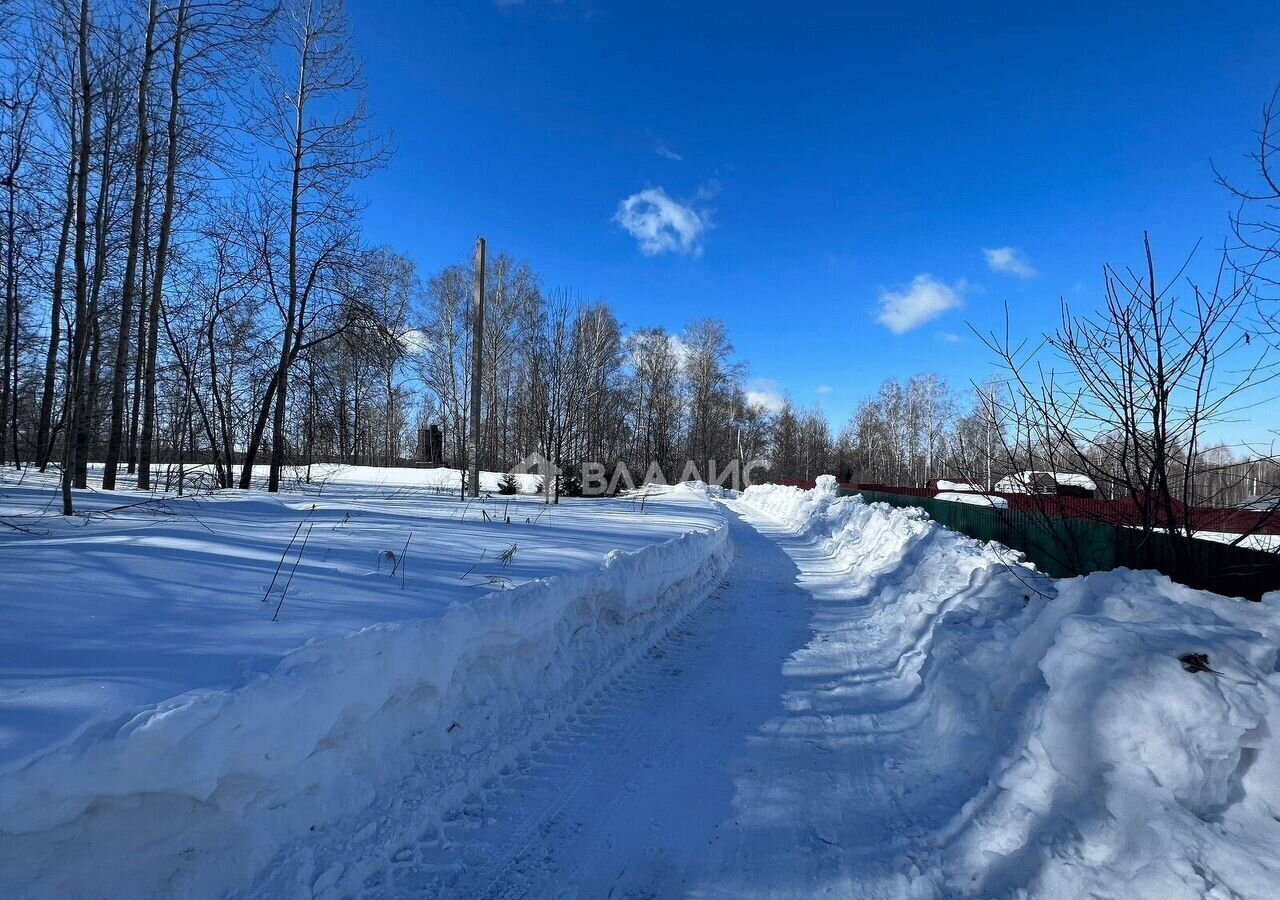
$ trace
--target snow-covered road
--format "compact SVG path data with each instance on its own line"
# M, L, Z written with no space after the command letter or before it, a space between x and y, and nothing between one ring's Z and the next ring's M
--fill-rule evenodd
M286 849L246 897L328 894L367 897L721 897L910 896L911 846L922 808L937 822L937 804L907 803L895 792L893 772L913 763L910 729L895 714L914 681L892 650L900 643L869 615L863 587L852 585L836 558L749 505L730 501L736 560L722 586L645 656L621 674L554 734L435 826L416 799L413 778L400 785L396 800Z

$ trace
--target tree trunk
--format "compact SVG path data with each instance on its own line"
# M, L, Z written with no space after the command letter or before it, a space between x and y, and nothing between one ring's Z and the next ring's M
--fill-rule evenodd
M150 206L151 186L155 173L150 174L147 192L148 202L144 217L144 226L140 291L143 302L138 303L137 330L137 349L134 356L132 401L130 405L130 418L127 459L127 473L132 474L136 473L139 456L139 429L141 420L143 375L148 349L148 327L150 268L150 241L152 213Z
M202 350L203 331L198 339L194 358L189 361L184 358L166 315L164 321L166 334L183 377L183 389L186 396L184 415L187 423L184 429L179 429L179 439L184 435L189 439L193 453L195 449L195 437L194 416L197 411L201 420L201 424L210 443L214 467L219 486L223 486L224 478L221 452L203 396L195 387L195 373ZM182 489L182 461L186 457L179 452L179 494ZM216 356L216 345L210 343L210 357Z
M137 135L134 164L134 188L125 272L123 279L119 325L112 374L110 425L102 483L103 490L115 490L117 470L124 443L124 417L126 398L126 374L132 342L133 308L139 251L143 227L143 213L147 199L146 180L150 141L148 106L148 95L155 54L155 28L159 12L159 0L151 0L146 31L145 46L137 99Z
M214 403L218 429L216 434L210 433L210 439L216 454L225 459L225 470L219 470L218 479L220 488L232 488L232 469L234 462L232 454L233 444L230 434L230 422L227 408L223 402L219 382L216 347L216 311L215 316L211 317L206 327L208 344L210 348L209 359L209 378L210 390Z
M166 128L167 154L164 195L150 303L147 360L144 376L144 402L139 452L138 489L150 490L152 445L156 412L156 364L158 337L158 321L160 317L164 282L168 262L169 248L176 193L180 105L180 86L184 61L183 54L190 0L182 0L177 7L169 87L170 105Z
M87 465L95 447L97 432L97 399L99 380L98 375L101 344L101 334L97 316L97 301L91 294L88 309L87 321L90 329L88 356L84 374L85 388L82 394L82 406L77 441L76 462L74 474L74 487L82 489L87 487Z
M388 369L385 374L386 378L385 384L387 397L387 403L385 431L384 465L390 467L393 463L393 443L395 407L393 376L392 370Z
M45 368L37 431L36 461L42 473L46 470L52 451L52 416L57 383L57 364L61 338L61 325L63 302L65 268L75 208L77 177L78 129L76 122L76 111L73 106L71 117L71 143L73 148L68 164L64 208L55 258L50 306L50 332L45 361Z
M92 147L92 98L89 65L88 37L90 25L89 0L81 0L78 28L78 60L81 113L76 190L75 237L75 268L76 272L74 337L70 370L70 397L71 419L64 441L64 462L61 482L63 516L74 516L74 504L72 494L73 473L77 463L76 450L82 424L80 420L84 395L83 375L90 324L87 319L88 282L87 245L87 206L89 171Z
M485 240L477 237L474 263L475 271L472 345L473 349L472 366L470 439L468 448L469 454L469 492L471 497L478 497L480 488L479 466L480 444L480 406L482 394L484 299Z
M242 467L239 486L242 490L247 489L251 486L253 469L265 432L265 428L272 409L272 404L278 380L272 378L261 401L258 414L246 448L245 458Z
M304 133L310 47L304 45L299 62L299 78L294 104L295 113L288 246L288 306L281 339L281 352L275 378L275 404L273 420L273 436L268 488L268 492L278 492L284 457L284 427L288 390L288 376L295 339L294 333L298 311L298 245L300 226L300 210L304 153Z
M5 463L5 440L12 397L13 463L15 468L20 468L17 443L17 367L18 363L17 302L15 203L16 167L9 169L6 180L5 279L3 342L0 349L3 359L0 368L0 463ZM14 349L10 355L11 345Z
M104 99L104 129L102 139L99 191L94 211L94 260L91 290L88 305L87 320L92 328L87 373L87 385L83 395L84 400L78 433L74 485L78 488L87 488L87 465L91 454L96 448L98 417L98 394L100 375L101 330L98 318L101 290L105 277L108 249L108 194L113 178L113 137L115 129L115 107Z

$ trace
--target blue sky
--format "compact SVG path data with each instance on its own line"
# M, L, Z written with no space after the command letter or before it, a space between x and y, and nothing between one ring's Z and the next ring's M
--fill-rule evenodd
M1062 295L1083 309L1099 302L1102 263L1136 264L1148 229L1164 269L1173 270L1200 239L1211 249L1225 239L1231 200L1214 182L1211 161L1241 174L1262 104L1280 80L1280 3L1038 4L820 4L447 0L350 0L376 122L394 132L397 156L367 184L369 237L409 254L426 274L467 256L475 236L535 266L547 284L610 300L628 326L680 326L697 316L723 317L761 392L786 391L801 405L821 404L838 426L882 379L935 370L960 386L991 371L991 360L967 330L1000 325L1007 300L1016 331L1033 334L1053 325Z

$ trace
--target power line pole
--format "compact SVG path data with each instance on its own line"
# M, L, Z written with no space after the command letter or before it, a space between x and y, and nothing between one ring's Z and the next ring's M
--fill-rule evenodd
M484 305L485 251L485 239L479 236L476 242L474 266L473 328L470 438L468 444L469 466L469 492L471 497L479 497L480 408L482 392L482 382Z

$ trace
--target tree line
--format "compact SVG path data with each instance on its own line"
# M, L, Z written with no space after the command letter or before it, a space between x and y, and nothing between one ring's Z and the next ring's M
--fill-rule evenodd
M186 468L215 488L250 487L264 468L268 490L278 490L292 466L318 462L391 465L415 461L422 427L443 426L446 463L465 466L472 382L472 263L424 276L395 248L369 246L361 230L360 181L389 160L391 143L375 128L340 0L10 0L0 6L0 261L5 289L0 351L0 462L60 473L64 513L73 512L73 488L89 485L90 462L101 463L101 487L183 488ZM498 252L487 264L477 454L484 469L507 470L535 452L566 469L591 460L680 478L691 461L704 478L734 462L767 459L769 478L808 480L829 471L846 480L918 486L946 477L990 486L1008 472L1044 469L1089 473L1109 496L1159 497L1151 502L1233 502L1275 490L1275 455L1237 452L1215 440L1276 378L1274 117L1275 99L1265 114L1253 188L1226 183L1241 203L1215 285L1157 281L1153 255L1137 271L1107 268L1101 308L1081 315L1064 304L1061 329L1031 342L983 333L997 372L985 383L957 390L934 374L884 382L837 434L820 409L750 402L746 372L723 321L695 320L678 332L626 325L606 302L548 288L529 264Z
M628 330L608 303L588 300L563 290L546 291L529 265L499 253L485 265L485 310L480 367L481 426L477 442L481 467L505 471L535 453L561 468L572 469L585 462L624 463L640 475L656 464L668 479L678 478L691 461L704 476L735 461L742 463L762 456L767 450L768 411L747 401L746 366L736 359L727 327L717 319L696 319L677 334L658 326ZM418 424L443 423L447 462L459 465L466 457L468 419L473 378L470 336L472 264L447 267L427 282L413 350L405 356L409 374L425 389L417 409Z
M0 404L0 462L60 472L64 514L74 511L73 489L89 486L90 463L101 463L101 487L184 488L184 471L216 488L250 487L263 466L268 490L278 491L291 466L324 461L388 465L413 460L421 426L443 425L447 463L465 465L473 324L470 265L457 265L425 278L394 248L368 246L362 235L358 182L387 161L391 145L373 126L348 20L340 0L93 0L19 0L3 6L0 70L4 314ZM661 328L626 329L608 304L545 288L530 266L500 253L486 268L487 300L482 352L480 461L485 468L506 469L535 452L566 467L588 459L681 473L691 459L702 473L767 452L769 415L746 400L745 375L723 322L699 319L675 335Z
M72 488L87 486L89 461L102 461L102 488L113 489L123 468L144 491L152 488L158 460L199 456L211 464L218 484L249 483L256 464L267 461L271 489L278 488L296 383L313 350L346 333L376 335L384 328L362 289L370 278L395 278L385 253L363 247L354 184L387 159L388 144L370 132L359 65L350 52L350 31L341 4L332 0L151 0L145 3L35 0L5 5L0 151L4 174L3 256L5 277L2 385L3 462L60 468L65 514L73 511Z

